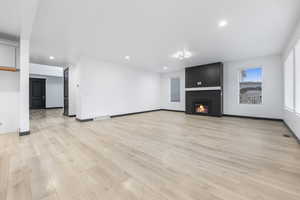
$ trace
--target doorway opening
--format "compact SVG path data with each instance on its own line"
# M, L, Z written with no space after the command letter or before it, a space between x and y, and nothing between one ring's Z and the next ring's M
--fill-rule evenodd
M29 89L30 89L29 93L30 99L30 109L45 109L46 103L46 86L45 79L35 78L30 78L30 85Z

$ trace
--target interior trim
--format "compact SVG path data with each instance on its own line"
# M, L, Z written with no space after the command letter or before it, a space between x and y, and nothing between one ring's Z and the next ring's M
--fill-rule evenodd
M258 117L247 116L237 115L223 114L224 117L232 117L241 118L245 118L259 120L264 120L279 121L283 121L283 119L272 118Z
M86 122L93 121L93 119L91 118L86 119L82 119L76 118L77 121L82 122Z
M0 44L3 45L17 48L18 46L19 48L19 42L11 40L1 39L0 40ZM14 39L14 40L18 40L16 39L18 38Z
M158 109L154 110L145 111L137 112L123 114L115 115L109 116L112 118L121 117L130 115L141 114L151 112L161 111L161 109Z
M23 136L30 135L30 131L26 131L22 132L19 132L19 136Z
M180 112L185 113L185 111L178 110L164 109L160 109L161 111L165 111L176 112Z
M300 144L300 140L296 135L294 132L284 120L283 121L284 124L291 133L294 138L296 139L299 144Z
M217 87L201 87L189 88L185 88L185 91L199 91L214 90L221 90L221 87L219 86Z
M62 109L64 107L47 107L44 109Z

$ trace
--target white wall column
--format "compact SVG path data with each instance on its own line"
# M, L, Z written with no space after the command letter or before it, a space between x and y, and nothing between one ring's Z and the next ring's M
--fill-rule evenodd
M19 131L20 135L26 135L30 133L29 109L29 54L30 48L29 50L30 41L27 39L20 39L20 105L19 103L20 109L20 114L19 112L20 120L20 129Z
M39 1L40 0L28 0L24 1L21 1L20 10L21 8L20 17L21 21L20 40L20 93L19 106L20 128L20 135L26 135L30 133L29 109L29 70L30 44L30 40L32 29Z

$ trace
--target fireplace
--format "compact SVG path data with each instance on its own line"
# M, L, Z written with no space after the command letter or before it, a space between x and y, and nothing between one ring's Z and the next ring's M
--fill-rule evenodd
M187 91L186 94L186 113L189 114L205 115L214 116L222 116L222 110L221 91L219 90L210 90L208 91Z
M186 114L192 114L210 116L214 116L221 117L223 113L223 63L214 63L210 64L186 68L185 74L186 100Z
M210 107L209 102L196 102L198 103L194 103L194 109L195 107L194 112L196 114L209 114L209 111Z

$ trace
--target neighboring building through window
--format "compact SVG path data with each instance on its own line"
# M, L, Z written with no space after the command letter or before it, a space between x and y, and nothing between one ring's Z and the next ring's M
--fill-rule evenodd
M180 78L171 78L170 83L170 89L171 95L170 93L171 98L171 100L170 98L171 102L180 102Z
M252 68L250 69L245 69L240 72L239 92L240 94L239 103L242 104L262 104L262 68Z

